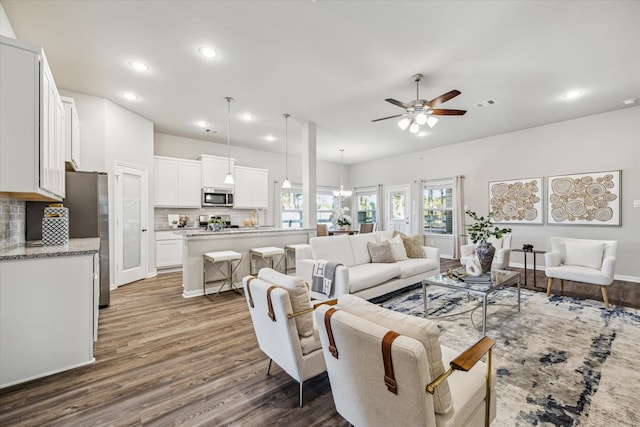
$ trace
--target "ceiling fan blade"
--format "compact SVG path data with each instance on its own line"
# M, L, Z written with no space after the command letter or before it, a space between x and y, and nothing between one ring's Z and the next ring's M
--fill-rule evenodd
M431 109L430 112L431 115L441 115L445 116L450 115L448 116L455 115L463 115L467 112L466 110L448 109Z
M453 90L437 97L426 103L429 107L434 107L439 105L461 94L461 92L457 90Z
M391 116L390 116L377 119L372 120L372 122L375 122L388 119L400 117L406 115L404 114L399 114Z
M394 99L389 98L384 100L386 101L402 108L407 109L411 108L411 105L398 101Z

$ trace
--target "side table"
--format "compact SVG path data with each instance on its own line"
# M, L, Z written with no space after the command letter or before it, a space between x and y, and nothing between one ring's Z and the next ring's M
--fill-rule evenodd
M524 285L527 286L527 254L532 252L533 256L533 287L537 289L536 282L536 260L537 254L544 254L546 251L538 250L531 250L515 249L511 249L512 252L519 252L523 253L524 263ZM538 289L544 289L543 287Z

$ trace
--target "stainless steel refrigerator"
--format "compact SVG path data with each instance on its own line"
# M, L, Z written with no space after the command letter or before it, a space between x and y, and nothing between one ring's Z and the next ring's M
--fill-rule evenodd
M66 172L66 195L62 203L69 209L69 238L83 238L100 237L99 255L100 259L100 293L99 304L100 308L108 307L110 300L109 249L108 198L108 181L106 173L94 172ZM47 202L26 202L26 241L42 240L42 219L44 215L44 208L50 204Z

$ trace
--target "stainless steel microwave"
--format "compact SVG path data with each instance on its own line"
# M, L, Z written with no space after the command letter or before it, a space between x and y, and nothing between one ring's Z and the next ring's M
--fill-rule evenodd
M233 190L229 189L209 188L202 188L202 207L233 207L234 201Z

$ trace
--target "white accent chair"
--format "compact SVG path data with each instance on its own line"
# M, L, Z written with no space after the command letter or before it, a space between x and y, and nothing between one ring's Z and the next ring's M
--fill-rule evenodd
M491 237L486 241L490 242L496 249L491 268L492 270L497 269L505 269L509 266L510 258L512 235L510 234L504 234L502 238L498 239ZM460 250L461 254L460 261L461 265L466 265L467 262L475 253L476 244L468 244L461 246Z
M552 251L545 254L546 275L548 279L547 296L550 296L553 279L560 279L561 293L564 289L564 280L599 285L601 290L605 307L609 308L607 291L607 287L613 282L618 242L614 240L598 240L555 237L550 237Z
M488 426L496 413L495 385L496 376L491 364L491 348L495 342L485 337L457 358L455 351L440 345L438 327L430 320L395 312L370 303L355 295L340 295L335 306L321 305L314 313L320 336L335 405L338 413L354 426L392 426L396 425L419 426ZM487 363L478 360L488 351ZM445 363L452 367L445 371Z
M270 268L262 268L257 277L249 276L243 278L245 296L260 349L270 358L266 374L269 375L272 361L276 362L282 369L299 383L299 406L303 407L303 382L326 371L319 335L313 319L313 306L311 305L306 284L298 277L285 275Z

